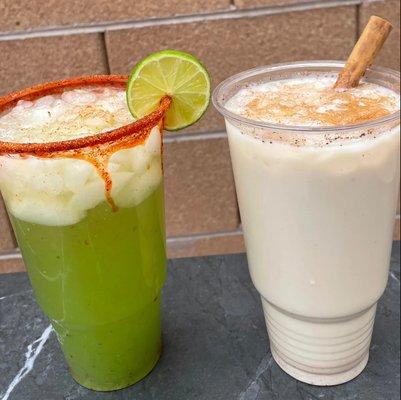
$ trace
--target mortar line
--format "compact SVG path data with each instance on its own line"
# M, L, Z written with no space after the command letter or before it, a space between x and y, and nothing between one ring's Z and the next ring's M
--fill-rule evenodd
M223 131L216 131L212 132L189 133L186 134L172 133L164 135L164 143L174 143L179 142L192 141L212 139L218 139L227 138L227 133Z
M235 236L239 234L242 234L242 230L239 225L237 229L230 231L226 231L206 233L196 234L184 236L171 236L167 238L167 243L171 243L183 241L200 239L207 238L216 238L230 236ZM8 252L4 252L0 253L0 262L13 259L21 259L22 257L20 250L18 248Z
M361 29L360 25L361 21L361 10L362 4L360 4L356 6L356 33L355 44L359 38L361 33Z
M70 35L94 33L102 33L119 30L135 29L158 26L195 23L196 22L201 22L227 20L232 20L246 18L252 18L292 12L296 12L356 5L361 4L362 0L333 0L329 2L315 1L300 4L264 7L253 9L241 9L233 8L226 10L207 13L183 15L172 17L133 21L109 22L94 24L85 24L73 26L41 29L16 32L0 33L0 41L7 41Z
M22 258L22 256L19 249L17 248L14 249L9 251L4 252L0 252L0 262L3 261Z
M110 64L108 51L106 41L105 33L104 31L101 35L102 46L104 55L104 63L106 68L106 72L107 74L111 74L111 68Z
M167 239L167 243L175 243L184 241L202 239L207 238L211 238L230 237L240 235L242 235L242 230L237 228L238 229L236 229L232 231L225 231L209 233L205 233L197 234L186 236L171 236Z
M237 228L237 229L229 231L214 232L208 233L203 233L184 236L171 236L167 238L167 243L174 243L186 241L190 240L194 240L207 238L211 238L230 237L243 234L242 227L240 223ZM21 259L22 257L21 253L20 253L19 249L14 249L13 251L0 253L0 261L4 261L12 259ZM396 218L401 218L397 214Z

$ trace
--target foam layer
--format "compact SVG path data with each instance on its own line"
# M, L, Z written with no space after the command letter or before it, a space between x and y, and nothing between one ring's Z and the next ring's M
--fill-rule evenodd
M333 126L350 125L376 119L394 113L400 109L399 95L391 90L372 83L363 83L356 88L345 91L334 90L332 87L336 79L336 74L317 75L258 84L242 89L224 105L229 111L253 120L292 126Z
M20 220L50 226L63 226L75 224L85 217L87 211L106 201L105 181L92 163L81 159L24 157L11 156L0 156L0 188L10 213ZM96 87L66 91L59 95L43 97L32 102L21 101L11 110L0 118L0 140L23 143L40 143L60 141L93 135L120 127L134 121L125 102L125 93L123 89L108 87ZM106 167L112 181L111 197L117 207L132 207L143 201L155 190L162 180L161 156L161 135L158 127L154 127L145 143L131 148L117 151L111 156Z
M88 162L83 160L66 158L54 159L42 159L34 157L21 158L17 156L0 156L0 188L7 205L9 212L19 219L28 222L51 226L63 226L75 224L85 217L87 211L105 201L105 183L94 166ZM155 126L144 144L128 149L118 151L112 155L108 167L113 183L111 194L115 203L118 207L131 207L143 202L158 186L162 180L161 153L161 135L159 129Z
M59 95L51 95L40 98L34 101L19 101L17 105L7 113L0 116L0 141L24 143L43 143L67 140L92 135L114 129L133 122L133 118L128 109L125 98L125 91L119 88L107 87L94 87L66 91Z

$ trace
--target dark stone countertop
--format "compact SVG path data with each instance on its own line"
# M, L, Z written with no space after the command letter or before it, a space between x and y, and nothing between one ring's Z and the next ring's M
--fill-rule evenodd
M390 277L387 290L379 304L371 351L371 359L366 369L359 377L344 385L326 388L314 387L298 382L283 372L272 359L270 351L259 297L251 284L244 255L229 255L169 261L169 277L164 293L164 352L161 360L151 374L133 387L113 393L96 393L78 386L70 376L54 335L48 328L49 322L39 310L34 300L26 274L13 274L0 276L0 400L74 400L78 399L125 400L302 400L390 400L399 398L400 386L400 338L399 333L400 267L399 242L394 245Z

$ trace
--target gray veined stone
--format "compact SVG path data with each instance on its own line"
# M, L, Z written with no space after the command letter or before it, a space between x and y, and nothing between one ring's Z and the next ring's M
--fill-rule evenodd
M296 381L281 370L271 357L260 301L249 277L245 255L232 255L174 260L169 262L169 277L164 291L163 322L164 351L161 360L151 374L133 387L113 393L97 393L83 388L74 382L69 374L55 336L50 330L48 321L40 311L33 297L26 273L0 275L0 400L194 400L399 400L400 386L400 337L399 333L400 315L400 243L396 241L394 245L390 276L387 289L379 304L368 366L360 376L347 384L326 388L310 386Z

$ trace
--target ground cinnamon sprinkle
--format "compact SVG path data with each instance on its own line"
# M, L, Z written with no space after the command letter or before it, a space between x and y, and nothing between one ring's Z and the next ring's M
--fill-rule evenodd
M340 91L325 87L319 88L309 84L298 84L300 85L282 86L279 91L265 92L253 92L252 99L245 104L243 115L251 119L287 123L295 120L294 125L307 125L336 126L357 124L389 115L396 106L394 99L384 95L369 96L363 92L357 95L355 89L350 91Z

